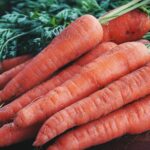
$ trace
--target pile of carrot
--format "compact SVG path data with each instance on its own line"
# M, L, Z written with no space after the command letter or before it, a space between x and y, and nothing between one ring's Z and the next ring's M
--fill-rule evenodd
M150 130L150 75L150 41L140 40L150 29L150 19L148 15L140 10L137 9L131 10L121 15L110 20L108 18L111 13L99 19L91 15L84 15L73 22L59 35L41 52L37 55L33 57L29 55L22 56L6 60L0 63L0 68L1 72L0 77L0 101L2 105L0 109L0 122L2 125L0 129L0 147L8 146L28 139L35 139L33 146L42 146L59 135L62 134L59 138L56 138L55 143L49 146L47 150L71 150L84 149L95 145L102 144L120 136L127 134L138 134ZM112 11L112 13L116 12L122 8ZM131 2L133 6L135 1Z

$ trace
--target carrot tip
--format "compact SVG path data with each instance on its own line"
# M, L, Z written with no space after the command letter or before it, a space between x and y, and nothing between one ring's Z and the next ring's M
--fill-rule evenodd
M36 147L38 147L38 144L36 140L32 145Z
M38 147L43 145L43 142L39 140L35 140L37 141L33 141L35 142L32 144L34 147Z

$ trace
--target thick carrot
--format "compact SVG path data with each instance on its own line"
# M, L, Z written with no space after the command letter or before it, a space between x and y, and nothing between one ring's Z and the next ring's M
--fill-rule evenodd
M69 132L58 139L54 145L50 146L47 150L71 150L69 149L75 150L84 149L89 147L107 142L113 139L121 136L125 134L137 134L150 130L150 96L149 96L145 98L118 110L104 117L92 122L77 128Z
M18 143L25 140L30 139L34 137L35 137L36 134L40 126L41 125L37 125L29 128L21 129L23 128L18 128L18 127L13 124L15 123L9 123L7 124L6 124L0 128L0 147L3 147L8 146L13 144Z
M57 75L51 79L40 85L34 88L23 95L12 102L5 106L0 109L0 121L7 121L14 117L15 116L17 112L30 103L38 97L43 95L47 93L54 88L60 85L67 80L80 71L82 67L106 52L109 51L116 46L116 44L111 42L107 42L105 43L99 44L98 46L80 58L71 66L67 68Z
M103 26L104 33L103 40L104 41L112 41L116 43L121 43L129 41L134 41L142 38L150 29L150 19L148 15L143 12L139 10L134 10L132 11L127 13L115 19L104 25Z
M24 62L28 60L33 56L29 55L22 55L24 56L20 56L13 58L7 59L1 62L0 63L0 71L1 73L11 69L18 65L19 65Z
M16 96L20 95L20 94L25 92L30 89L36 85L40 84L40 83L48 78L53 73L58 69L81 55L95 47L101 40L103 35L103 31L101 26L98 20L94 17L90 15L84 15L72 23L63 31L55 38L54 38L52 42L28 64L18 75L9 82L5 88L1 91L0 96L0 101L2 102Z
M128 43L124 43L112 49L114 50L108 52L101 57L99 57L95 60L84 67L82 69L80 72L70 79L62 84L62 85L57 87L44 96L38 100L19 111L15 120L15 122L18 126L23 127L29 126L37 122L43 121L49 117L54 113L75 102L87 96L100 88L104 87L105 85L134 70L148 62L150 60L150 56L149 51L145 46L146 45L136 42L132 42Z
M31 60L29 60L25 62L9 70L5 72L0 75L0 89L3 89L9 81L13 78L27 65Z
M103 89L96 92L90 96L79 101L80 102L75 103L68 107L55 114L46 121L40 130L36 140L34 144L35 146L39 146L44 144L49 140L60 134L66 130L75 126L78 126L85 123L89 122L109 113L133 101L145 96L146 95L150 94L150 87L149 89L150 81L150 62L149 64L123 77L107 86Z

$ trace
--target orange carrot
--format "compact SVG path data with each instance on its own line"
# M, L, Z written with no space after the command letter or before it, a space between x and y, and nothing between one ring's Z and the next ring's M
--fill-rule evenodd
M24 56L20 56L13 58L7 59L1 62L0 63L0 71L1 73L11 69L18 65L19 65L28 60L33 56L30 55L22 55Z
M131 42L129 43L125 43L113 48L113 50L108 52L101 57L99 57L84 67L83 67L81 71L73 77L65 82L60 86L57 87L38 100L19 111L15 120L15 122L18 126L23 127L29 126L37 122L43 121L49 117L54 113L75 102L87 96L102 87L124 75L134 70L148 62L150 60L150 56L149 51L145 46L146 45L136 42Z
M92 122L77 128L69 132L58 139L54 145L50 146L47 150L70 150L68 149L76 150L83 149L96 145L100 144L105 143L113 139L121 136L125 134L137 134L150 130L150 96L149 96L145 98L118 110L104 117Z
M31 60L29 60L25 62L7 71L0 75L0 89L3 89L7 83L19 73L30 61Z
M99 56L110 50L114 47L116 46L116 44L111 42L108 42L100 44L98 46L80 58L75 62L72 66L68 67L60 73L44 83L34 88L26 93L9 104L0 109L0 121L2 122L7 121L14 117L15 116L17 112L30 103L34 100L43 95L47 93L51 90L60 85L67 80L80 71L82 67L83 66L87 64Z
M139 10L134 10L132 11L127 13L115 19L104 25L103 26L104 34L103 38L103 42L106 41L112 41L116 43L121 43L129 41L134 41L142 38L150 29L150 19L148 15L147 15L143 12Z
M36 134L40 126L41 125L38 125L28 128L25 129L19 128L18 127L13 124L15 123L10 123L6 124L0 128L0 147L3 147L8 146L13 144L18 143L25 140L30 139L34 137L35 137Z
M28 64L15 78L13 78L1 92L0 95L0 101L2 102L11 98L19 95L34 87L34 86L39 84L43 81L47 79L53 73L61 67L95 47L101 41L103 34L102 28L98 20L92 16L90 15L84 15L72 23L63 31L55 38L54 38L52 42Z
M44 144L49 140L60 134L66 130L75 126L79 126L80 125L91 121L99 118L102 116L107 114L121 107L126 104L145 96L146 95L150 94L150 87L149 89L150 81L150 62L149 64L127 75L112 83L103 89L96 92L90 96L76 103L75 103L68 107L55 114L46 121L40 130L36 140L34 144L35 146L39 146Z

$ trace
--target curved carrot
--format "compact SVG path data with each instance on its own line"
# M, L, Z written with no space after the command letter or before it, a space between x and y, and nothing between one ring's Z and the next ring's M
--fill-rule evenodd
M95 47L101 40L103 35L102 27L101 26L98 20L94 17L90 15L84 15L72 23L63 31L58 36L54 38L52 42L28 64L15 78L13 78L1 92L0 95L0 101L2 102L19 95L34 87L34 86L39 84L43 81L47 79L53 73L61 67Z
M39 146L45 144L45 143L66 130L75 126L79 126L80 125L91 121L99 118L133 101L145 96L146 95L150 94L150 87L149 89L150 81L150 62L149 64L123 77L109 85L103 89L96 92L90 96L77 102L55 114L46 121L40 130L35 142L34 143L35 146Z
M47 93L51 90L60 85L67 80L80 71L82 67L83 66L87 64L93 60L106 52L111 50L112 48L116 46L116 44L111 42L108 42L100 44L98 46L80 58L76 61L75 62L72 66L68 67L57 75L52 78L44 83L34 88L23 95L12 102L10 104L6 105L0 109L0 121L7 121L14 117L15 116L17 112L30 103L34 100L43 95Z
M25 62L7 71L0 75L0 89L3 89L7 83L19 73L31 60L29 60Z
M44 96L38 100L19 111L15 120L15 122L18 126L23 127L29 126L37 122L43 121L49 117L54 113L75 102L87 96L100 88L104 87L105 85L134 70L148 62L150 59L149 50L143 44L136 42L133 42L129 43L125 43L120 45L116 47L111 51L98 58L84 67L83 68L80 72L70 79L62 84L62 85L57 87Z
M18 143L25 140L30 139L34 137L35 137L36 134L40 126L41 125L37 125L29 128L21 129L23 128L18 128L18 127L13 124L15 123L9 123L7 124L6 124L0 128L0 147L3 147L8 146L13 144Z
M121 43L129 41L134 41L142 38L150 29L150 19L148 15L143 12L139 10L134 10L132 11L127 13L115 19L104 25L103 26L104 34L103 38L103 42L110 41L112 41L116 43Z
M29 55L22 55L24 56L20 56L13 58L7 59L1 62L0 63L0 71L1 73L11 69L18 65L19 65L24 62L28 60L33 56Z
M129 134L137 134L150 130L150 96L149 96L145 98L118 110L104 117L92 122L77 128L69 132L58 139L54 145L50 146L47 150L70 150L68 149L76 150L83 149L96 145L100 144L105 143L113 139L121 136L128 133Z

